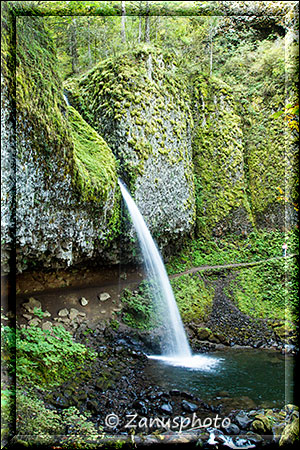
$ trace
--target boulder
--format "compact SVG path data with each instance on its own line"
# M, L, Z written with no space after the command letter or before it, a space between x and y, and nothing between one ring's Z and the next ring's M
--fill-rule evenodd
M69 313L69 317L72 322L79 314L79 311L76 309L75 308L71 308Z
M185 400L184 401L183 399L181 404L184 411L190 412L194 412L198 410L198 406L196 404L189 402Z
M37 326L41 323L41 319L40 319L37 317L36 317L32 319L28 322L29 327L30 326Z
M47 321L42 324L42 328L45 332L47 330L51 331L52 327L52 322L48 321Z
M245 411L241 410L235 417L235 421L240 428L245 429L250 425L253 419L249 417L247 413Z
M199 340L208 340L211 336L212 333L211 332L208 328L197 328L196 332Z
M69 313L69 311L65 308L61 309L58 313L58 316L61 317L67 317Z
M299 442L299 418L295 418L290 424L286 425L279 441L279 446L294 445L298 442Z
M34 308L42 309L41 308L41 302L32 297L30 297L28 301L29 302L23 303L22 307L23 306L29 313L34 313Z
M104 293L100 293L98 296L98 297L101 302L105 302L106 301L111 297L109 293L105 292Z
M86 306L88 304L88 300L86 298L82 297L80 300L81 307L82 306Z
M258 414L252 423L251 427L253 431L258 433L261 434L268 434L272 432L272 423L270 419L271 418L264 414Z
M173 409L170 403L165 403L160 406L160 411L165 414L171 414L173 413Z

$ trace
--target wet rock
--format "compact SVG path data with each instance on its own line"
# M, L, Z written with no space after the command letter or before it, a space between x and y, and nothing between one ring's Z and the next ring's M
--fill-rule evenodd
M279 441L279 446L293 445L297 442L299 441L299 418L295 418L293 421L284 428L283 432Z
M258 414L252 423L251 427L253 431L258 433L261 434L266 434L271 432L272 430L272 425L270 422L270 418L268 417L264 414Z
M272 427L273 439L276 443L278 443L282 435L285 428L286 423L277 423Z
M259 443L262 441L262 437L258 434L255 433L251 431L248 431L245 435L245 436L250 442L254 444Z
M29 314L26 314L26 313L22 315L25 319L30 320L31 320L33 316Z
M79 312L77 309L73 308L71 308L69 314L69 319L72 321L78 316Z
M110 298L111 298L110 294L105 292L104 293L100 293L98 296L98 297L101 302L105 302L106 301Z
M58 316L61 317L67 317L69 313L69 311L65 308L61 309L58 313Z
M49 332L52 328L52 322L48 321L47 321L42 324L42 328L44 331L49 330Z
M238 435L240 433L240 429L236 424L230 423L228 426L223 428L226 434L231 435Z
M133 407L136 408L139 412L140 413L146 416L148 413L148 409L145 402L146 401L138 400L133 403Z
M30 297L28 301L28 302L23 303L22 307L23 306L29 313L34 313L34 308L41 309L41 302L32 297Z
M164 403L166 404L162 404L159 409L160 409L161 412L165 414L171 414L173 413L173 409L170 403Z
M40 319L37 317L36 317L32 319L28 322L29 327L30 326L37 326L41 323L41 319Z
M250 425L253 419L249 417L247 413L244 411L240 411L235 417L235 421L240 428L245 429Z
M190 400L194 399L194 395L189 393L185 391L182 391L181 394L182 397L186 399L190 399Z
M197 405L193 403L189 402L186 400L182 400L182 402L181 404L184 411L190 412L194 412L198 410L199 409Z
M82 297L80 300L81 307L82 306L86 306L88 304L88 300L86 298Z
M172 396L178 396L180 395L180 391L176 389L173 389L169 391L169 394Z

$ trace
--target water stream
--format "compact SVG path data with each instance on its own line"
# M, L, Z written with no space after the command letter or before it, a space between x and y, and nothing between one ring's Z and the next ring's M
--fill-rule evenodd
M167 335L166 339L168 343L167 348L163 357L166 361L169 360L174 363L177 361L191 360L192 354L179 312L169 280L163 261L157 246L153 239L149 230L136 204L122 181L118 180L121 192L130 214L134 227L136 231L143 256L148 280L150 281L153 299L157 306L162 312L162 318ZM160 355L155 358L161 358Z
M119 180L121 191L134 225L142 251L148 278L156 283L152 283L153 291L153 298L159 305L164 304L163 317L164 324L168 335L167 340L169 344L163 355L152 355L148 356L150 360L147 375L154 383L166 389L187 389L191 392L210 402L223 397L232 404L234 398L245 407L266 406L273 407L292 400L292 392L293 380L292 371L293 362L273 352L249 350L243 350L216 352L209 355L201 354L192 354L169 280L161 255L137 206L123 183Z

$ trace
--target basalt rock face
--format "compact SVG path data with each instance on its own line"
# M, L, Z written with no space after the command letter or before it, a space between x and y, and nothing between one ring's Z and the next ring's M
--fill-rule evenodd
M107 141L121 165L121 176L128 185L152 233L162 247L180 239L192 231L195 219L193 169L191 143L191 135L192 119L190 111L190 101L183 84L177 75L176 64L174 57L164 54L152 47L143 46L139 50L121 55L118 59L109 59L99 64L88 73L78 80L69 81L66 87L71 104L79 110L84 117Z
M296 221L296 150L283 120L274 123L271 115L283 107L286 88L290 86L282 76L279 88L276 80L261 93L255 91L242 103L233 89L218 78L195 73L188 78L178 70L175 56L145 44L114 58L106 59L78 78L68 80L64 87L72 107L67 105L63 97L62 81L58 77L56 54L40 17L19 17L17 32L18 42L16 68L11 65L10 46L4 45L2 117L2 270L8 273L11 251L15 244L17 269L20 273L28 268L61 268L87 261L97 261L104 264L115 263L120 259L121 197L117 182L118 176L126 182L164 255L176 251L194 230L197 236L221 236L230 233L247 233L255 227L269 230L290 228ZM132 241L133 231L122 229L127 260L134 258ZM281 44L270 44L270 53L284 62L285 51ZM12 77L16 82L16 99L11 88ZM259 76L264 76L258 65ZM256 83L255 73L250 71Z
M218 236L227 233L250 231L253 227L253 222L250 205L246 194L247 182L245 171L244 150L244 144L242 122L237 110L237 104L230 87L219 79L212 77L204 77L200 74L193 79L194 97L194 119L195 123L193 145L193 155L195 170L197 217L196 230L199 235L209 232Z
M68 108L63 98L61 83L56 71L56 57L49 38L41 19L34 17L21 17L18 22L18 44L17 51L15 129L11 117L13 98L9 91L9 71L4 72L4 91L6 95L3 101L2 124L4 131L5 144L2 149L3 175L2 183L6 193L2 196L3 209L2 230L5 243L2 242L2 271L6 274L9 270L9 258L15 241L16 263L18 273L30 267L65 267L93 257L103 256L117 231L120 197L117 185L115 159L107 145L72 108ZM93 146L93 160L103 168L95 177L90 166L90 155L86 149ZM111 249L105 256L105 261L109 260L109 255L116 259L115 253Z

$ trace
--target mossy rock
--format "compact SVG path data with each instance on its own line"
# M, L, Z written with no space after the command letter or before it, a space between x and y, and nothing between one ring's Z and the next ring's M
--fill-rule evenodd
M68 118L71 128L71 135L73 139L74 145L75 175L75 188L77 187L80 193L80 196L83 201L94 201L104 206L108 197L109 191L115 189L117 183L116 162L114 155L104 140L81 116L73 107L68 106Z
M281 421L279 417L271 410L267 410L263 415L263 413L256 415L254 420L252 423L252 427L253 431L262 434L271 434L272 432L273 426L277 423L275 422Z
M197 338L200 340L210 340L210 338L212 335L212 333L210 329L208 328L197 328L196 334L197 332Z
M293 421L284 428L283 432L279 441L279 446L282 447L288 445L295 445L298 441L299 443L299 418L295 418Z

